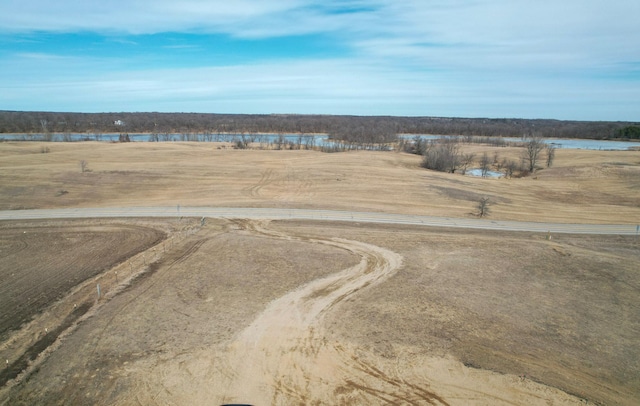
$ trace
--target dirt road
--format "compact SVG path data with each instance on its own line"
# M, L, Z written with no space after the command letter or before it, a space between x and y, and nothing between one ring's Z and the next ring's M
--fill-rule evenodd
M284 404L293 401L308 404L315 400L322 399L343 381L343 376L335 372L343 370L350 364L338 354L338 348L324 341L322 331L323 316L337 304L362 289L380 282L392 275L402 265L402 258L397 254L379 247L348 240L311 240L307 242L328 245L354 253L362 258L359 264L327 277L316 280L297 289L271 303L231 346L227 361L229 368L227 379L215 380L215 387L221 402L234 401L246 401L259 404L271 399L273 403ZM248 228L254 232L276 238L290 240L295 238L264 229L259 223L248 223Z
M0 220L48 219L142 217L194 217L284 220L305 220L338 221L387 224L401 224L490 230L543 232L581 234L616 235L639 235L640 225L632 224L581 224L488 220L473 218L462 218L410 215L387 213L324 210L266 208L191 207L182 207L178 205L159 207L125 207L21 210L0 210Z

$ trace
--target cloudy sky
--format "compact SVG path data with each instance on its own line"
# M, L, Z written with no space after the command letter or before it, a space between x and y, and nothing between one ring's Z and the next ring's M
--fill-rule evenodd
M508 117L640 121L640 0L629 0L293 0L0 0L0 110L217 112L222 113L297 113L476 117Z

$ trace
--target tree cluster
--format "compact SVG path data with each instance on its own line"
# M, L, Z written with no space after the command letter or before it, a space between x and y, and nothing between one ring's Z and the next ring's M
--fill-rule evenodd
M446 138L437 142L435 141L431 141L427 142L422 152L423 158L422 166L427 169L429 169L444 172L454 173L460 165L461 161L459 143L454 139Z
M523 148L520 166L516 161L505 158L500 160L497 150L491 158L486 152L478 160L474 153L461 153L460 144L468 140L464 137L447 137L431 140L427 140L417 137L411 142L403 143L403 149L407 152L414 153L423 156L422 166L427 169L451 173L460 172L463 176L472 165L477 165L480 170L482 177L486 177L491 169L503 173L505 177L511 178L517 170L522 177L533 172L540 167L541 162L546 163L546 167L551 167L554 161L556 148L553 144L548 144L538 137L525 138L518 145Z

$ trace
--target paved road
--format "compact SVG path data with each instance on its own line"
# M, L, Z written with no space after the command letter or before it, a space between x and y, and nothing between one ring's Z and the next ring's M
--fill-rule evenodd
M588 234L619 235L638 235L640 230L636 224L578 224L501 221L485 219L472 219L381 213L296 209L256 208L192 207L167 206L169 207L128 207L94 208L50 209L0 211L0 220L96 218L139 217L177 217L238 218L282 220L286 219L332 221L342 221L364 223L399 224L478 229L493 230Z

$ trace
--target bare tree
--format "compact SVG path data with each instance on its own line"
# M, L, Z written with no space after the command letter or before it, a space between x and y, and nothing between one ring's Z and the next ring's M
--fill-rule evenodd
M43 133L43 141L52 141L53 137L48 127L49 122L45 119L41 119L40 122Z
M482 157L480 161L481 171L481 176L483 177L487 177L488 172L490 168L491 161L487 153L485 152Z
M553 163L555 156L556 146L552 144L547 144L546 149L547 155L547 159L546 164L547 168L551 167Z
M518 166L517 162L513 160L509 160L506 158L504 158L501 164L502 169L503 168L505 175L505 177L510 178L512 177L514 173Z
M130 137L128 133L120 133L119 138L119 142L131 142Z
M490 198L486 197L482 197L478 202L477 207L478 211L478 215L479 217L483 217L488 216L488 215L490 211L489 207L491 204Z
M525 139L525 149L523 158L528 166L529 172L533 172L535 169L538 162L540 156L540 152L544 149L546 144L538 137L531 137Z
M309 150L315 148L316 140L314 135L310 135L305 138L305 149Z
M81 172L83 173L88 171L88 162L85 160L81 160L80 163Z
M463 154L460 159L460 165L461 175L465 175L468 168L473 162L475 158L475 154L471 153L466 153L468 154Z

